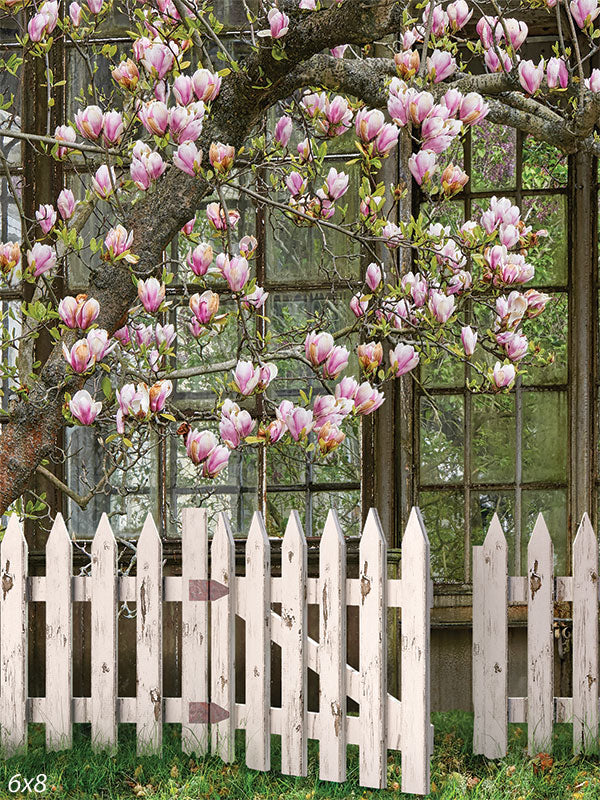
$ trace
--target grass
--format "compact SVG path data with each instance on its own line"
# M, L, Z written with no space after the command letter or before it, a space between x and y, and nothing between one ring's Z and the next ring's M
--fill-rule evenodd
M307 778L292 778L278 774L278 737L273 737L273 772L265 774L248 770L243 763L243 733L236 742L238 763L227 766L215 758L191 759L180 751L178 725L165 725L163 758L137 758L135 750L135 728L131 725L120 725L119 754L115 757L90 752L89 726L76 725L73 750L56 753L45 753L43 726L31 726L29 749L25 756L8 759L0 764L0 798L36 798L37 794L9 792L9 781L17 772L28 780L42 773L48 777L44 797L114 800L141 798L195 800L226 797L236 800L318 800L367 797L378 800L407 797L400 792L401 766L399 753L390 756L388 767L388 790L364 792L358 785L358 752L356 747L349 747L348 781L341 785L318 781L318 745L309 742L309 774ZM530 758L525 754L526 726L510 726L509 754L502 761L494 762L471 754L472 714L454 712L432 715L436 731L434 757L432 761L432 800L559 800L589 800L600 797L600 758L572 757L569 725L555 725L554 758Z

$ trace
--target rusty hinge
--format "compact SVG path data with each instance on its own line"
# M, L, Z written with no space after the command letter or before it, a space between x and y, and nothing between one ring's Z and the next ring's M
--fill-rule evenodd
M220 722L229 718L229 712L218 704L210 702L189 702L189 723L215 723Z
M204 579L189 579L189 601L213 601L229 594L229 588L223 584L217 581Z

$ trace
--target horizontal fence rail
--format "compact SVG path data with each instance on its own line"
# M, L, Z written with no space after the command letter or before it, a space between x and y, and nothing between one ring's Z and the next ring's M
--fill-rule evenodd
M473 664L474 752L493 758L503 757L507 751L507 726L509 722L528 724L528 753L552 752L553 722L572 722L574 752L598 753L598 724L599 708L598 685L598 543L588 516L583 516L572 549L573 577L553 577L553 545L546 523L540 513L528 544L526 577L508 577L507 543L498 517L494 516L483 544L473 548ZM527 642L527 697L508 697L508 603L527 605L528 617ZM573 697L554 697L554 685L554 602L572 602L573 630L572 641Z
M163 723L181 723L183 752L216 753L224 762L233 762L235 730L245 730L247 766L259 770L271 769L271 733L281 736L281 771L291 775L307 775L307 739L319 740L319 777L333 782L346 780L346 744L359 745L359 779L362 786L380 788L387 786L387 750L402 752L402 790L419 794L429 793L433 730L430 724L430 610L432 603L429 544L418 509L412 510L402 542L402 578L387 578L387 546L376 511L370 510L359 545L359 578L346 577L346 544L334 510L329 513L319 545L319 577L307 576L307 545L298 514L291 512L282 545L281 577L271 576L271 548L260 513L254 515L246 541L245 576L236 576L234 541L227 516L220 514L209 551L207 515L203 509L184 509L182 529L182 576L162 576L162 544L152 517L147 518L137 545L136 576L117 575L117 545L107 517L103 516L91 546L91 576L72 576L72 543L61 515L57 516L46 547L47 576L28 576L26 543L18 519L12 515L0 547L2 570L2 601L0 605L0 744L6 756L27 748L27 722L45 723L48 750L71 748L73 723L91 722L93 748L116 751L118 723L136 723L138 753L161 754ZM46 604L46 696L27 698L27 608L29 601ZM72 697L72 603L91 603L91 697ZM181 603L181 697L164 697L162 683L162 611L164 602ZM117 697L118 611L120 602L136 603L136 697ZM387 611L392 608L402 609L402 700L387 692ZM235 703L235 617L246 621L245 703ZM359 669L348 665L346 651L346 608L356 605L359 617ZM281 707L271 707L271 642L281 647ZM320 675L319 711L306 710L308 668ZM308 605L319 606L319 641L308 635ZM358 704L359 714L347 713L348 697Z

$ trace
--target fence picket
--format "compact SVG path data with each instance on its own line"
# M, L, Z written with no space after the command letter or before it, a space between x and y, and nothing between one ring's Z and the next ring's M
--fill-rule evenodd
M597 752L598 716L598 543L587 514L584 514L573 544L573 741L574 752Z
M152 517L148 515L138 542L136 587L137 671L136 713L137 750L140 755L160 754L162 749L162 726L163 720L162 699L162 544L155 524Z
M91 552L92 561L91 568L91 715L92 745L95 751L105 749L114 752L117 746L117 644L118 598L117 545L107 516L103 513L92 543Z
M485 588L483 580L483 546L473 546L472 551L473 556L472 569L473 588L472 601L473 616L472 629L472 695L474 714L473 749L474 754L482 754L484 750L485 726L485 684L484 675L486 655L483 642L484 618L483 600Z
M4 757L8 757L24 751L27 746L27 639L28 627L27 592L28 550L22 527L17 517L14 513L9 517L7 529L0 545L0 560L2 569L0 619L0 683L0 743Z
M531 755L541 752L550 752L552 747L552 733L554 704L553 671L553 545L543 516L539 514L528 547L528 572L529 580L528 603L528 707L527 715L528 725L528 750Z
M229 590L224 594L224 589L220 590L221 596L211 602L211 703L218 705L221 710L219 717L211 725L212 751L227 763L233 762L235 757L235 590L235 545L227 516L221 512L211 546L211 578Z
M62 516L59 512L55 519L46 546L47 580L51 580L52 590L47 592L46 601L46 700L45 704L46 744L48 750L69 749L72 745L72 577L72 544Z
M404 600L402 607L402 645L401 664L402 686L402 792L428 794L430 784L430 673L429 669L430 609L432 594L429 575L429 543L419 510L413 506L402 541L402 596Z
M320 678L319 723L319 776L321 780L341 782L346 779L346 668L347 659L346 628L346 545L335 510L329 510L319 548L320 604L319 672Z
M307 547L298 511L291 511L282 544L281 574L282 584L285 588L281 609L282 630L281 651L282 733L281 771L285 774L303 776L307 775L307 715L306 706L307 670L307 608L306 603Z
M270 656L270 621L271 611L270 588L271 565L270 546L262 517L259 512L254 512L246 544L246 576L245 580L246 594L246 706L247 710L246 731L246 765L253 769L266 771L270 769L270 675L271 671Z
M198 720L195 703L205 703L209 701L208 671L208 544L207 511L200 508L184 508L182 514L182 626L181 659L181 695L182 751L189 754L195 752L200 756L207 753L209 744L208 725Z
M359 546L359 559L361 602L359 610L361 691L360 700L360 735L359 780L361 786L384 789L387 785L386 707L387 703L387 607L386 598L387 566L387 545L376 509L370 509Z

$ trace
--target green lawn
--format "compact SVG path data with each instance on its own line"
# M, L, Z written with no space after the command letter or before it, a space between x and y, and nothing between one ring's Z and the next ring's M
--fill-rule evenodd
M399 789L401 768L399 756L390 756L388 771L388 790L365 792L358 787L357 747L350 747L349 780L343 785L319 783L317 765L318 748L314 742L309 743L309 776L304 779L285 778L277 773L278 760L275 736L273 773L266 774L249 771L243 764L243 734L238 741L239 764L227 766L212 758L197 761L181 754L177 726L165 726L164 758L138 758L135 753L134 726L121 725L119 756L92 755L89 748L89 726L76 726L75 743L73 751L50 754L45 752L42 726L31 726L29 751L26 757L4 760L0 773L0 798L36 797L34 793L10 793L9 781L17 772L28 780L42 773L47 775L46 797L69 798L144 798L192 800L223 797L256 800L348 798L370 797L374 800L404 797ZM482 798L516 800L581 800L600 797L600 758L572 758L570 750L570 726L556 726L555 761L530 759L524 754L526 726L510 726L510 754L504 761L494 762L470 755L473 716L462 713L434 714L436 733L434 758L432 764L432 799L459 800L463 798Z

